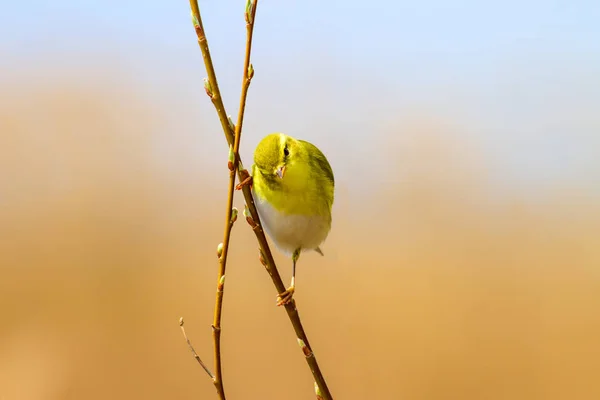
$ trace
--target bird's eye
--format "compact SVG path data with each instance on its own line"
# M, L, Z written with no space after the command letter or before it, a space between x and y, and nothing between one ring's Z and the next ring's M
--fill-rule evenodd
M285 147L284 150L284 156L287 156L285 157L289 156L289 151L287 147Z

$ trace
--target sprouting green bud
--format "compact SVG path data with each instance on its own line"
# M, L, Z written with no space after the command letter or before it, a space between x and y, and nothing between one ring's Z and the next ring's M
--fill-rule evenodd
M222 254L224 245L222 244L224 243L219 243L219 244L217 248L217 256L220 258Z
M238 213L238 209L235 207L232 208L231 220L230 220L232 224L237 220Z
M234 171L234 167L235 155L232 145L230 145L229 148L228 163L228 167L230 171Z
M246 3L245 19L248 24L252 24L253 22L252 13L253 15L254 4L254 0L247 0Z
M219 280L217 287L218 292L219 291L222 291L224 286L225 279L225 275L223 275Z
M308 347L302 339L298 338L297 340L299 345L301 348L305 356L306 357L310 357L312 354L311 350Z
M320 388L316 382L314 382L314 386L315 394L316 394L318 399L322 398L322 394Z
M194 14L192 10L191 15L191 16L194 27L199 26L199 21L198 19Z
M253 229L257 227L258 226L254 220L250 212L246 204L243 214L245 217L247 222Z
M211 99L213 97L213 93L211 84L208 78L204 78L204 87L207 94Z
M228 116L228 121L229 127L232 132L235 132L235 125L231 117L232 116Z
M267 263L265 259L264 254L261 248L259 248L259 260L264 267L267 267Z
M254 75L254 69L252 64L250 64L247 71L248 77L248 79L252 79L252 78Z

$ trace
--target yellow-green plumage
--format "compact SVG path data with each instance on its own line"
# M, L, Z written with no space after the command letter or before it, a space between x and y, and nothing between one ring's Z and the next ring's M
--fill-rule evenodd
M314 250L322 254L319 246L327 237L331 227L331 212L334 199L334 175L328 160L317 147L308 142L296 139L281 133L273 133L262 139L255 150L252 171L252 188L257 209L264 229L279 249L283 252L293 256L292 286L279 296L278 305L285 304L290 301L295 289L295 266L302 250Z
M304 250L318 250L318 246L325 240L331 227L331 211L334 199L334 176L330 165L323 153L315 146L308 142L296 139L280 133L275 133L267 136L259 143L254 153L253 178L253 190L257 207L264 228L280 250L287 253ZM278 176L278 171L283 171L282 176Z

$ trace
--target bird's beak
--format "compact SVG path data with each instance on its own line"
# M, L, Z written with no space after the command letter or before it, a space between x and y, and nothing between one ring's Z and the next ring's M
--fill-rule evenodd
M286 168L285 165L284 166L280 166L276 171L276 175L281 179L282 179L285 173Z

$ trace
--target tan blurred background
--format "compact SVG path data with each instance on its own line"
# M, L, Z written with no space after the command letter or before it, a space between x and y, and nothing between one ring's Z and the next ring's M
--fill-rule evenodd
M299 263L297 303L310 340L336 399L600 399L600 206L596 184L565 179L529 191L498 183L483 144L472 135L483 122L470 120L467 101L456 107L420 100L406 107L400 105L384 119L366 109L356 131L328 135L337 125L323 112L309 116L317 127L304 135L325 149L339 177L332 234L323 248L326 256L305 254ZM211 325L217 269L215 250L222 237L227 177L225 144L213 111L200 86L203 73L199 53L170 63L186 64L185 74L156 75L140 82L137 69L122 61L123 53L105 53L82 65L29 63L5 64L0 119L0 400L119 399L216 399L213 386L192 358L179 330L178 318L185 316L187 331L200 355L212 366ZM223 323L224 380L229 399L314 399L312 379L284 311L275 306L275 290L259 261L253 234L241 220L234 226L225 295ZM315 74L321 102L317 105L311 91L300 92L297 107L281 114L258 67L248 106L248 128L242 146L245 163L249 166L252 150L273 118L304 119L303 102L342 113L345 98L361 92L353 86L340 93L327 71ZM585 113L567 118L573 126L596 130L598 118ZM367 100L389 107L399 95L392 92ZM284 281L289 281L291 262L276 254ZM582 146L597 144L597 136L574 137ZM225 65L224 78L239 79L238 72ZM301 132L305 122L290 122L289 127ZM58 56L48 55L38 58L47 63ZM185 51L198 51L192 39ZM362 103L346 113L359 114ZM235 205L244 207L239 194Z
M486 181L479 162L436 136L436 127L412 122L389 129L390 136L401 131L406 139L389 157L389 168L410 171L402 182L379 187L354 205L347 197L348 187L339 187L334 229L325 247L326 257L306 254L300 263L297 300L308 333L336 398L487 399L590 399L600 396L598 373L600 365L599 205L584 191L566 187L532 204L507 194L491 201L482 189ZM221 239L227 173L225 163L212 165L212 171L192 170L188 181L169 176L152 157L153 135L150 128L162 125L161 112L145 104L142 94L107 82L79 89L66 76L47 89L25 88L28 96L2 104L1 168L2 172L0 320L0 389L1 399L212 398L214 389L188 353L176 321L185 315L189 333L201 355L211 362L210 327L216 276L215 246ZM226 387L231 398L312 398L312 381L284 312L274 306L275 292L257 257L253 235L244 223L235 225L224 305L223 340ZM290 262L277 255L286 282L289 278ZM224 141L213 151L226 153Z

